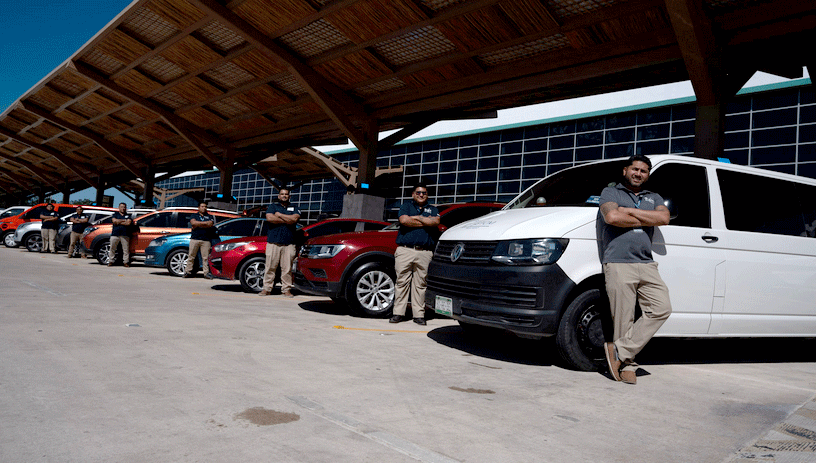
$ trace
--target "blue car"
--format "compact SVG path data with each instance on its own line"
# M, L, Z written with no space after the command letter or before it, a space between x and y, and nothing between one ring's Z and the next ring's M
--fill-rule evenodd
M191 233L180 233L161 237L151 241L145 251L145 258L144 265L152 267L165 267L174 276L183 276L187 260ZM268 226L263 218L236 218L219 223L216 227L220 240L226 240L234 238L266 235ZM201 258L200 253L196 258L196 262L193 268L193 273L197 272L201 266Z

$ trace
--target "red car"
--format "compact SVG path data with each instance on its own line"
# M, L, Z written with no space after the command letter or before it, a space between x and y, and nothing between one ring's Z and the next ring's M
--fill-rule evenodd
M263 285L263 276L265 269L265 254L267 239L266 234L262 236L239 238L224 241L213 247L209 257L209 265L212 275L217 278L231 280L239 280L244 290L248 292L260 292ZM309 225L298 230L298 245L310 238L332 234L359 231L379 230L389 225L388 222L348 218L332 218Z
M398 223L379 231L341 234L310 239L304 244L295 262L294 285L297 290L309 294L328 296L334 300L347 302L352 311L362 316L386 317L392 314L395 292L394 254L397 246L395 241L398 233ZM450 227L500 209L505 205L497 203L467 203L437 206L440 214L440 232Z

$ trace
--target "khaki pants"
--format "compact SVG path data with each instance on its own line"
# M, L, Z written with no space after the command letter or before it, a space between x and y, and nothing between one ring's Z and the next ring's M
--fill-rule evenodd
M188 250L188 257L185 269L185 274L192 274L196 256L200 250L202 258L201 263L206 272L209 272L208 263L208 259L211 247L211 242L208 240L192 240L191 238Z
M614 326L614 343L617 348L619 357L624 364L624 370L634 370L638 367L634 360L635 355L641 351L662 325L671 313L671 308L668 289L658 272L658 266L656 262L648 263L604 263L603 268ZM642 315L636 322L634 319L636 302L640 305Z
M274 280L276 271L279 265L281 269L281 289L283 293L290 292L293 287L292 266L295 257L296 249L295 244L287 245L281 245L273 243L267 243L265 255L265 269L263 281L263 291L270 292L274 286Z
M110 238L109 263L113 263L115 258L116 248L121 244L123 252L123 263L128 264L130 256L129 250L130 238L129 236L111 236Z
M78 247L84 259L86 255L81 245L80 240L82 236L82 233L74 232L72 230L70 237L70 243L68 249L68 256L72 256L75 251L75 247Z
M56 252L56 248L55 241L57 233L57 230L53 229L41 229L41 234L43 241L43 245L42 252Z
M412 312L413 318L424 318L425 298L428 268L433 256L433 251L416 249L398 246L395 253L396 293L393 314L402 316L406 314L408 300L410 294L412 305Z

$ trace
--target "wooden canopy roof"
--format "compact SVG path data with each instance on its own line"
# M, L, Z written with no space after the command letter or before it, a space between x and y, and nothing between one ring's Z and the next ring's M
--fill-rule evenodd
M439 120L469 117L479 112L691 79L699 99L713 100L760 69L787 76L813 60L807 44L815 42L816 6L812 0L304 0L137 0L82 48L0 115L0 189L17 196L98 186L100 174L111 183L168 172L248 166L290 148L350 141L360 147L376 138L377 131L404 128L403 137Z

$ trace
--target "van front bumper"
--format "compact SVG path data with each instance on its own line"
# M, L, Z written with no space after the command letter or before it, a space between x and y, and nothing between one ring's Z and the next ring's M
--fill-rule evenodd
M565 301L576 285L557 264L537 266L461 265L435 260L429 266L426 295L426 310L436 310L437 298L441 298L440 303L450 300L453 318L462 322L504 329L525 337L543 337L555 334Z

